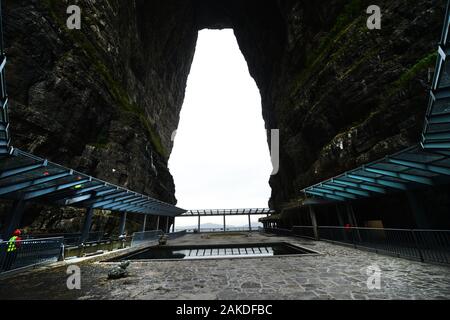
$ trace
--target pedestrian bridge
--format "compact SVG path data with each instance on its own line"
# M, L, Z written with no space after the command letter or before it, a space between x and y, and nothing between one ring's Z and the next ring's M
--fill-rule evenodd
M242 209L210 209L190 210L180 215L179 217L198 217L198 223L197 232L202 232L201 225L201 217L214 217L223 216L223 228L215 231L235 231L235 229L227 229L226 222L226 216L248 216L248 231L252 231L251 218L252 215L272 215L276 211L268 208L244 208ZM175 222L174 222L172 231L175 232ZM210 229L205 231L211 231Z

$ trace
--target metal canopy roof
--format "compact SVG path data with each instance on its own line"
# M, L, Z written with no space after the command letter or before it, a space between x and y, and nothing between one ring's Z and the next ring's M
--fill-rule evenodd
M395 154L347 172L341 175L303 190L307 194L324 198L336 201L346 201L399 191L404 191L417 189L424 186L432 186L446 183L450 183L450 151L446 151L442 150L438 151L424 150L419 146L415 146Z
M434 78L430 94L430 99L425 121L424 129L422 137L422 146L426 149L446 149L450 148L450 61L449 57L450 51L450 38L449 34L450 22L450 2L447 2L447 11L438 51L438 57L436 65Z
M166 216L177 216L187 211L149 197L75 171L19 150L12 148L9 156L0 159L0 197L5 199L31 201L47 204L88 208Z
M439 52L436 70L430 95L430 101L426 117L422 140L420 144L374 162L360 167L318 184L302 190L306 195L334 201L348 201L380 195L398 191L405 191L417 189L426 186L431 186L450 183L450 46L450 1L448 1L445 21L438 52Z
M189 210L181 216L214 216L235 215L260 215L271 214L275 212L274 210L267 208L248 208L244 209L211 209L193 210Z

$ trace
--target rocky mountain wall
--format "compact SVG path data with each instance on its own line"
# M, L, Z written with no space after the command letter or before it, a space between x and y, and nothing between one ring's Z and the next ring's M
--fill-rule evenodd
M291 0L222 0L218 1L196 0L181 1L173 0L83 0L73 1L49 0L4 0L5 45L8 58L7 76L13 145L56 162L171 203L176 203L174 182L166 166L172 147L171 134L177 128L187 80L195 49L198 30L205 28L233 28L240 47L262 95L262 112L268 129L281 129L280 173L270 179L273 194L269 204L274 208L299 197L302 188L415 143L419 140L443 17L444 1L378 0L383 16L381 30L368 30L366 9L371 3L364 0L297 1ZM82 7L82 30L67 30L67 7L70 3Z

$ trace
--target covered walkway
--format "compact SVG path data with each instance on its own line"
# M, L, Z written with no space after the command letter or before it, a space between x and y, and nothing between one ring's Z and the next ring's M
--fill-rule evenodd
M417 225L422 228L427 227L425 214L412 192L434 186L450 185L450 65L449 61L450 53L450 40L449 36L450 24L450 1L448 1L443 29L438 51L438 55L434 77L430 93L430 98L421 141L416 145L368 164L364 165L312 186L307 187L302 190L306 197L305 205L310 207L313 224L315 219L312 206L328 205L334 203L344 203L351 208L351 202L360 199L377 197L401 192L405 192L416 219Z
M14 229L18 228L23 215L26 204L30 202L61 207L69 206L87 209L86 219L82 232L82 241L87 240L92 221L92 217L94 209L107 210L122 213L119 234L123 234L125 227L127 213L137 213L147 215L163 216L168 218L182 214L187 211L172 205L158 200L143 194L103 181L20 150L11 145L8 111L8 97L5 80L6 57L3 44L3 28L0 10L0 199L13 201L13 205L6 222L6 227L3 231L3 238L8 239Z

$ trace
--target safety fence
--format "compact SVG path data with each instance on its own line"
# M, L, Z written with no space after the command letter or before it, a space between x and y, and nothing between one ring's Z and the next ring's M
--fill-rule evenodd
M27 240L29 239L56 238L62 237L64 240L64 244L66 247L73 246L77 246L81 244L81 240L82 234L80 233L61 233L43 234L39 234L33 233L32 235L23 237ZM102 241L106 241L110 240L104 232L90 232L87 237L84 243L98 243Z
M387 228L383 229L371 228L348 227L321 226L316 229L311 226L294 226L291 230L287 229L265 229L266 232L272 233L280 235L295 236L311 239L322 240L339 244L344 244L356 248L367 249L379 253L393 255L398 257L407 258L428 262L443 264L450 264L450 230L431 230L395 229Z
M178 231L178 232L169 233L165 234L162 230L151 230L153 231L138 232L134 233L132 239L131 245L132 247L137 246L144 244L148 242L157 241L164 235L166 235L168 239L172 240L183 236L187 234L187 230Z
M258 231L258 227L255 227L251 229L247 227L228 227L224 230L224 228L200 228L200 233L207 233L222 232L249 232ZM187 229L186 232L189 233L199 233L199 229L195 229Z
M175 232L171 233L168 233L167 235L169 239L176 239L181 237L187 234L187 230L184 230Z
M50 238L26 240L14 241L4 241L0 242L0 272L4 272L28 266L37 265L45 263L55 262L63 258L63 250L64 246L62 237Z
M160 237L164 235L164 232L161 230L154 230L150 231L140 232L135 232L133 235L131 245L132 247L141 245L148 242L153 241L158 241Z

